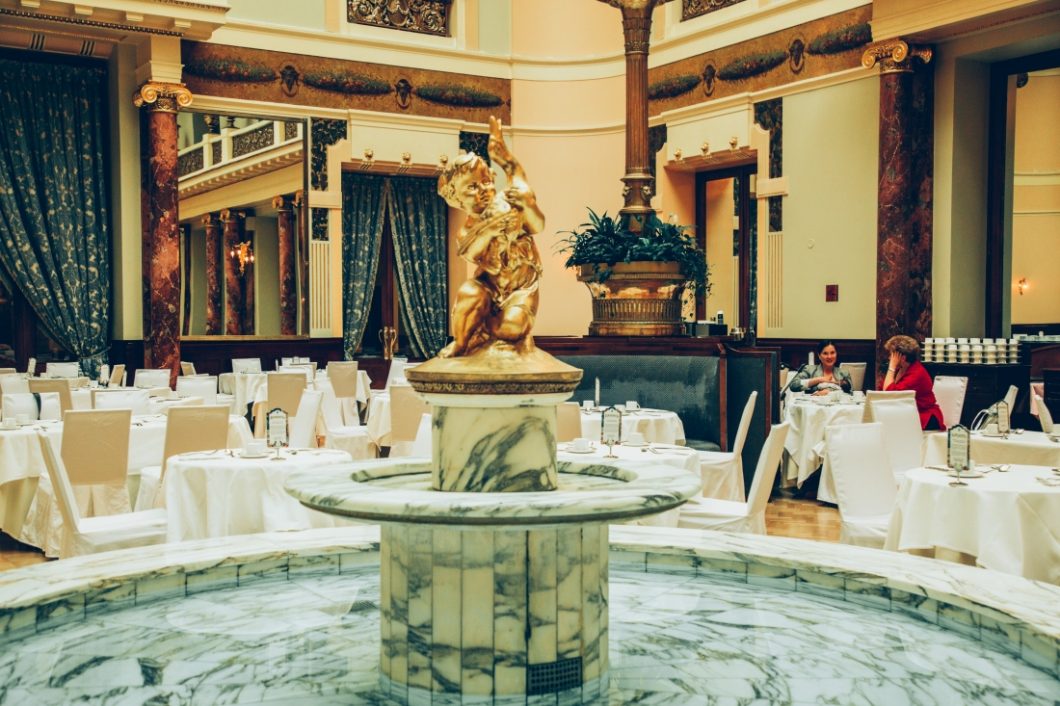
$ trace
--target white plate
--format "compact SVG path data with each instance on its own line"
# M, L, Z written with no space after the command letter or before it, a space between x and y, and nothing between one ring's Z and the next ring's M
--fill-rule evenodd
M622 445L626 447L633 448L639 448L644 447L648 445L647 443L639 443L623 442Z
M245 452L240 452L239 455L240 458L253 459L257 459L264 458L269 456L271 452L265 452L253 454Z
M977 471L963 471L959 474L961 479L968 478L974 479L984 477L984 473ZM947 475L954 478L958 477L956 472L952 471L946 473Z
M995 434L990 434L981 431L976 433L981 436L987 438L1004 438L1008 435L1000 434L1001 433Z
M590 454L595 452L597 448L593 447L586 450L577 450L569 447L561 450L566 453L579 454Z

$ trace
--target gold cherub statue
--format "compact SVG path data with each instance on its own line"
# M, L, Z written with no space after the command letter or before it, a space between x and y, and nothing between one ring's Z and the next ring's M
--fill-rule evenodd
M533 235L543 230L545 220L521 165L504 142L499 121L491 115L488 155L506 174L508 186L502 194L497 193L492 171L484 159L473 153L462 155L446 168L438 178L438 192L451 206L467 211L467 219L460 232L457 245L460 256L476 266L476 272L458 290L452 314L453 341L438 353L439 359L469 356L487 348L507 350L523 356L535 350L531 333L539 303L539 282L542 270L541 259Z

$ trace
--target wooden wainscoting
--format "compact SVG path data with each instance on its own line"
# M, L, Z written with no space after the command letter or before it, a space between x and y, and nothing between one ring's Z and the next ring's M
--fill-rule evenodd
M331 361L343 361L343 342L341 338L272 337L248 336L201 336L181 339L181 359L194 363L198 373L218 374L231 371L231 358L261 358L263 369L270 370L274 368L274 361L284 357L302 356L308 357L322 369Z

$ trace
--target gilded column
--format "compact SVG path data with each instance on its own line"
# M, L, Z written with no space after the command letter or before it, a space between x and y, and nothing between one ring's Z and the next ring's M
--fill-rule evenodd
M183 84L147 82L133 96L134 105L143 110L144 175L142 182L143 244L142 257L144 288L144 332L145 366L151 368L170 368L172 385L179 371L180 351L180 242L178 208L178 133L176 115L179 108L189 106L193 96Z
M205 332L209 335L217 335L222 333L223 310L222 305L222 271L224 260L222 245L222 224L216 214L210 213L202 216L202 222L205 228L205 240L206 252L205 259L206 281L206 315Z
M239 246L243 239L245 213L237 210L225 209L220 214L223 225L223 250L225 290L225 335L239 335L243 333L243 322L245 305L243 283L243 273L238 259L232 253L238 253Z
M911 46L898 38L874 44L863 54L862 63L867 68L880 65L880 86L876 336L877 346L877 384L883 383L880 371L886 367L887 357L882 345L894 334L907 334L919 340L931 335L932 209L932 177L933 143L932 124L933 96L931 71L924 68L930 61L933 51L928 47Z
M292 195L278 195L273 200L273 207L277 209L278 239L280 331L281 335L295 335L297 331L298 306L296 246L296 225L293 200Z
M620 214L642 216L653 212L650 201L654 191L654 179L649 168L648 129L648 60L652 15L653 9L669 0L601 0L621 10L623 27L626 64L626 174L622 177L624 201ZM630 229L639 230L637 223L633 222Z

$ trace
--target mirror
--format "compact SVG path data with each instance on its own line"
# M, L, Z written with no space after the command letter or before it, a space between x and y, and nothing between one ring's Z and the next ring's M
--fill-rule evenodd
M182 336L226 335L307 336L309 331L308 288L308 216L302 198L306 191L308 123L301 119L216 114L182 110L178 115L179 215L181 232Z
M696 173L696 221L699 244L705 251L710 275L711 288L708 297L697 300L697 320L716 321L718 313L723 313L724 323L732 330L753 326L756 319L755 302L756 283L755 254L757 202L754 197L755 165L749 165Z

